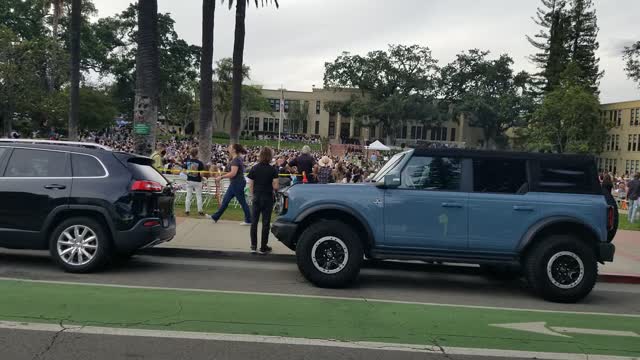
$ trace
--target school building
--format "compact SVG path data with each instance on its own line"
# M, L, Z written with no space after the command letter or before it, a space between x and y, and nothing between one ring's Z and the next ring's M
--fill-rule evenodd
M607 135L607 140L602 153L598 157L598 168L602 171L608 171L615 175L634 174L640 172L640 100L632 101L603 104L601 107L601 120L607 123L611 128Z

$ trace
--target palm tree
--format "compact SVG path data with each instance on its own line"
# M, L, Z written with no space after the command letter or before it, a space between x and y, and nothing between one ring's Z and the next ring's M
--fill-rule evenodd
M199 150L200 158L207 162L211 156L211 150L213 130L213 52L214 30L215 0L203 0L202 13L202 43L200 73L200 113L199 136Z
M71 61L70 68L71 72L70 77L71 84L70 89L70 95L69 128L69 139L73 141L77 140L78 132L79 108L79 94L80 72L80 43L81 21L81 0L72 0L71 17L71 27L70 31L71 35L70 54Z
M134 106L134 134L135 152L144 155L150 155L155 147L155 135L158 116L160 72L159 61L158 11L157 0L138 0L138 22L136 68L136 88Z
M241 124L241 112L242 108L241 104L243 72L243 58L244 52L245 30L246 6L249 1L239 0L236 3L236 17L233 56L233 69L232 92L232 110L231 121L230 144L238 143L239 139ZM255 0L256 7L267 4L274 3L277 8L279 8L278 0ZM234 0L229 0L229 8L232 8Z
M45 9L48 10L51 6L53 8L52 21L52 33L53 43L57 45L58 37L59 21L63 14L64 0L46 0L45 5ZM53 92L56 87L55 80L53 74L53 70L51 67L55 61L51 61L52 64L48 64L46 67L46 81L49 92Z

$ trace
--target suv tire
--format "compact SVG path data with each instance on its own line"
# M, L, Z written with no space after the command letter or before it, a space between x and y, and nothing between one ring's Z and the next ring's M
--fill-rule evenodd
M51 235L49 245L50 254L57 264L67 272L76 273L88 273L99 269L105 266L111 257L111 242L102 224L92 218L86 217L75 217L64 220L56 227Z
M546 300L564 303L572 303L581 300L591 292L597 280L598 266L594 251L590 246L574 237L565 235L553 235L536 244L528 254L525 260L525 269L527 280L537 294Z
M364 255L361 240L355 231L348 225L342 222L334 220L321 220L310 225L301 235L296 248L296 252L298 268L307 280L320 287L333 288L345 287L354 282L359 274Z

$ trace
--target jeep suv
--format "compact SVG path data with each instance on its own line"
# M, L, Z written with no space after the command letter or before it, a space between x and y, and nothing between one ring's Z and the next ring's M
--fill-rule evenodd
M176 232L176 222L173 210L174 196L172 188L163 176L153 168L151 159L131 154L112 151L108 148L94 144L30 140L17 140L1 139L0 147L0 247L19 249L48 249L55 260L62 268L70 272L89 272L99 268L115 257L128 257L139 248L151 246L172 239Z
M616 232L618 212L612 197L604 195L598 183L595 161L590 156L480 151L453 149L417 149L396 154L375 176L372 184L332 185L296 185L283 192L279 207L280 215L272 227L272 232L285 245L296 252L298 268L308 280L321 287L344 287L357 278L364 257L372 259L419 260L479 264L490 269L499 269L525 275L534 291L545 299L561 302L574 302L583 298L592 290L597 278L598 262L612 261L615 249L611 242Z

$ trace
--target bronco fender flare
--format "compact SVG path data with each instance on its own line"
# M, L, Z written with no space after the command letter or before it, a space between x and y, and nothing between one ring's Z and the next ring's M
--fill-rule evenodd
M576 218L568 216L555 216L546 218L532 225L522 237L516 249L519 254L532 243L538 234L546 228L555 224L562 223L570 223L581 226L588 230L594 237L597 241L601 241L601 237L596 230L590 225Z
M371 249L374 244L374 237L373 232L369 224L361 214L351 208L347 206L336 204L320 204L309 207L296 216L294 223L301 223L310 216L321 211L325 211L330 210L343 212L348 214L357 220L361 224L365 231L366 235L365 244L366 248Z

